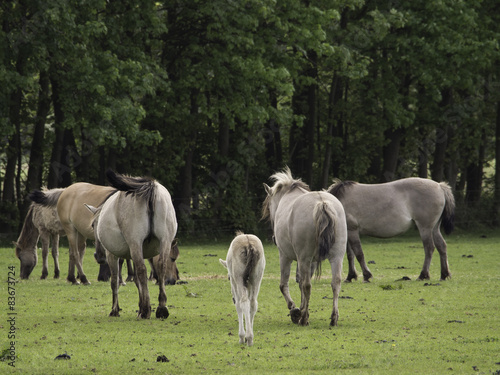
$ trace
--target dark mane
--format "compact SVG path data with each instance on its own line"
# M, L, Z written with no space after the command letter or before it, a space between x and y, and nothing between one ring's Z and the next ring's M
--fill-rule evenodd
M130 195L139 197L143 199L147 202L147 209L149 220L150 236L153 232L153 224L154 206L156 194L156 182L154 179L147 177L132 177L119 174L110 169L106 171L106 176L111 186L126 193L126 195ZM113 191L108 197L114 194Z
M344 195L346 189L353 185L357 184L357 182L348 180L346 181L342 181L338 179L336 179L332 185L328 188L328 192L335 196L336 198L340 200Z
M34 225L33 220L33 212L35 207L35 203L32 203L29 208L28 212L25 218L22 229L16 244L16 255L20 249L24 249L32 245L34 240L37 241L39 234L38 228Z

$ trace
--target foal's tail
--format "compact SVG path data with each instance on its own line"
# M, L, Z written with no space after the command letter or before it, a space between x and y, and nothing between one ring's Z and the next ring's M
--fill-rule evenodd
M55 207L57 204L59 198L64 189L57 188L59 189L54 189L41 191L39 190L35 190L28 195L29 199L38 204L49 207Z
M446 234L450 234L454 228L455 206L455 199L451 187L445 182L440 182L439 184L444 194L445 200L445 206L442 215L442 222L444 230Z
M252 273L257 266L262 254L249 242L247 247L246 245L242 254L241 252L242 260L245 265L245 269L243 275L243 284L245 288L247 288L251 278Z
M321 201L314 206L313 216L316 227L316 238L318 246L318 262L317 275L321 274L321 262L327 258L330 250L335 242L335 223L337 215L331 204L329 202Z

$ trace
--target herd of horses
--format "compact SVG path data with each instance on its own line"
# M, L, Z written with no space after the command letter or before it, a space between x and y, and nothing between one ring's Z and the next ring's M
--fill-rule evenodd
M404 233L415 223L424 246L425 258L419 280L430 279L429 269L434 249L438 249L441 265L441 280L451 277L448 264L446 243L440 231L441 223L447 235L453 228L455 203L452 191L448 184L420 178L408 178L381 184L363 184L355 182L335 180L327 191L311 191L306 183L293 177L290 168L271 175L272 186L264 185L267 195L262 206L262 218L269 220L273 233L273 239L279 251L280 275L280 289L285 299L293 323L304 326L309 324L309 303L313 273L320 274L322 262L327 259L331 265L333 301L330 325L337 326L339 317L338 304L342 275L342 261L347 252L349 268L346 283L356 279L355 258L359 262L365 283L373 276L365 261L359 235L387 238ZM144 177L130 177L108 170L106 176L111 186L101 186L80 182L66 188L31 192L30 197L32 202L16 244L16 255L21 262L20 277L27 280L37 263L37 242L41 240L43 261L42 280L48 276L48 253L51 240L54 263L54 277L59 278L58 245L60 235L67 235L69 245L69 266L67 280L74 284L90 284L84 272L83 263L87 239L94 238L96 246L95 258L101 267L109 267L113 300L110 316L119 316L118 289L122 283L120 265L124 259L128 262L129 278L134 280L139 293L139 318L149 318L151 314L147 270L144 259L150 260L151 278L155 278L159 287L159 305L156 310L156 318L167 318L169 314L166 304L165 284L174 284L179 278L176 262L179 252L176 241L177 221L170 194L165 187L153 179ZM240 343L253 344L253 322L257 306L257 298L265 266L264 250L261 241L254 235L237 233L229 248L226 260L219 260L227 268L233 298L238 314ZM289 293L289 279L293 260L297 262L297 279L301 293L300 307L296 306Z

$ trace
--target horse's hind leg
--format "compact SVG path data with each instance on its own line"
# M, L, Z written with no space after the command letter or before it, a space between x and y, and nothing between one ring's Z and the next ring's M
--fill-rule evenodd
M156 317L162 319L168 318L169 314L168 309L166 305L167 299L165 287L167 257L169 256L170 244L163 240L160 244L160 255L153 260L154 266L158 273L159 297L158 296L159 305L156 311ZM146 274L146 283L147 281L147 272Z
M357 278L355 269L354 264L354 260L353 256L354 254L359 263L363 273L364 282L369 282L373 276L366 263L359 236L359 233L356 231L349 231L348 235L348 239L347 252L349 263L349 273L346 281L349 282L354 278L355 280Z
M48 275L48 261L49 241L50 235L46 232L41 230L40 235L40 240L42 244L42 272L41 279L46 279Z
M291 266L292 261L290 259L286 258L280 254L280 289L285 299L287 306L290 311L295 309L295 304L292 299L289 292L289 281Z
M80 233L76 236L78 237L77 244L77 250L75 255L76 267L77 271L78 269L78 273L81 283L89 286L90 282L87 278L87 277L83 271L83 258L85 255L85 237L83 237Z
M426 280L430 278L429 271L433 253L435 248L433 239L431 231L426 229L419 229L421 238L423 243L425 255L423 267L421 272L417 280Z
M441 270L441 280L445 280L451 277L451 274L449 268L447 254L447 247L446 242L440 232L439 227L439 223L433 231L433 235L434 243L437 249L440 256Z
M54 279L58 279L60 275L59 259L59 234L56 233L51 235L52 245L52 255L54 263Z
M338 301L339 295L341 289L342 267L342 258L338 259L334 258L330 260L332 275L332 280L331 284L333 295L333 306L330 324L330 326L337 326L339 317L338 305Z
M142 247L141 244L136 243L129 245L130 249L131 257L134 263L134 267L135 273L134 280L138 289L139 297L139 310L138 317L145 319L149 319L151 314L151 309L150 300L147 282L148 282L147 271L143 257Z
M119 278L119 258L108 252L107 255L107 260L110 270L111 275L110 279L110 283L112 292L112 309L109 316L116 317L120 317L119 311L118 290L120 285Z
M300 325L305 326L309 324L309 314L308 310L311 291L311 283L310 262L298 261L299 271L301 276L300 281L301 298L300 313L298 322L294 321L294 314L291 310L292 321Z
M78 257L76 254L78 253L77 249L78 243L78 235L75 229L71 227L67 229L65 226L65 230L67 234L69 245L69 255L68 272L67 281L72 283L74 285L79 284L75 277L75 266L77 262L76 257Z

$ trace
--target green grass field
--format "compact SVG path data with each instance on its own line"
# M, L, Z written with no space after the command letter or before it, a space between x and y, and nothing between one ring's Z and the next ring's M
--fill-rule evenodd
M93 248L88 248L83 266L93 285L76 287L66 283L68 250L61 247L61 279L40 280L41 258L29 281L20 281L8 288L9 266L19 273L19 263L12 248L0 248L1 311L0 330L2 357L0 373L41 374L187 374L213 373L228 374L330 373L334 372L384 374L390 373L451 374L459 373L500 374L500 234L453 234L447 238L452 280L440 281L439 258L436 252L431 265L431 281L425 282L415 281L422 267L424 255L418 235L414 231L406 236L385 240L363 238L365 254L374 277L372 283L355 282L342 284L339 327L329 328L329 321L332 305L329 269L325 264L321 279L313 282L310 309L310 325L302 328L292 323L279 289L279 271L278 252L275 246L265 243L267 265L262 285L254 328L254 347L238 344L238 327L236 310L232 303L226 271L217 260L225 257L230 240L199 243L182 240L178 265L184 285L167 286L169 319L140 320L136 318L138 295L134 282L120 288L121 318L111 318L111 293L109 283L96 282L98 268L92 257ZM300 303L300 293L292 271L291 292L296 304ZM157 305L158 287L149 283L153 310ZM15 339L9 339L12 317L15 317ZM15 361L9 358L10 341L14 341ZM54 360L60 354L67 354L72 359ZM406 276L412 281L395 281ZM344 278L348 268L344 261ZM54 268L50 263L50 278ZM166 362L156 362L162 356Z

